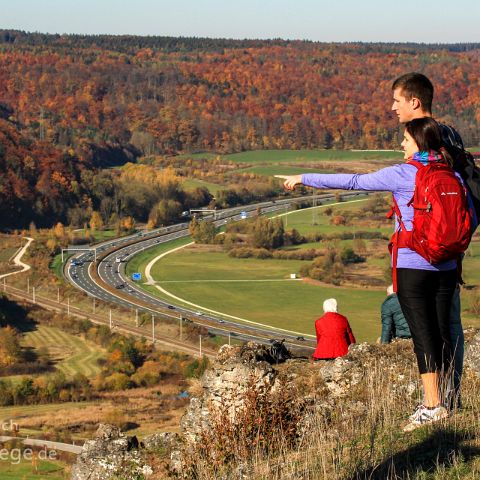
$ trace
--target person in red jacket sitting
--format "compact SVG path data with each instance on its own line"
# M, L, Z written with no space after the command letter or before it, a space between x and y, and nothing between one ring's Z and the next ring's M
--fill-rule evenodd
M313 356L313 360L329 359L333 359L347 354L349 345L357 342L356 341L348 321L346 317L337 312L337 301L333 298L324 301L323 305L324 315L316 320L315 325L317 340L317 346Z

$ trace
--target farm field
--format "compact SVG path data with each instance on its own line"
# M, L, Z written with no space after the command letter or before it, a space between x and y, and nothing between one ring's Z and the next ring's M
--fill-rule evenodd
M62 372L68 377L72 377L77 373L81 373L90 378L95 376L100 370L97 360L104 357L104 351L94 344L83 339L65 332L57 328L38 325L35 330L25 333L22 339L22 345L26 347L31 347L35 349L46 348L51 359L54 363L56 369Z
M6 248L0 249L0 263L3 262L8 262L13 255L18 251L18 248L14 248L10 247L11 248Z
M188 397L179 398L180 393L185 391L189 385L174 376L162 380L157 386L148 388L138 388L114 392L104 392L94 401L69 402L34 405L0 407L0 422L7 424L12 420L19 426L19 434L24 437L29 436L33 438L45 438L45 433L50 433L54 438L58 432L67 443L80 443L84 440L91 438L99 423L109 423L121 426L127 430L129 435L136 435L140 438L152 433L165 430L172 431L178 431L180 418L184 412L184 406L188 401Z
M25 242L20 236L6 235L0 235L0 274L7 273L15 270L14 264L11 261L16 253L21 247Z
M175 157L176 160L190 159L194 160L203 160L218 159L222 162L230 164L229 171L223 175L217 183L210 182L193 177L184 178L183 185L187 190L200 186L205 186L214 196L219 190L228 188L237 183L239 174L252 174L262 177L270 178L277 174L284 175L303 173L333 173L339 170L343 172L365 172L381 168L400 160L403 156L400 152L392 151L348 151L326 150L258 150L224 155L208 153L183 154Z
M183 187L187 190L193 190L199 187L205 187L209 190L211 194L216 195L219 190L226 188L226 186L213 183L198 179L187 178L182 181Z
M291 273L297 273L302 265L307 262L296 260L278 260L232 259L222 252L208 251L208 247L193 246L165 257L153 267L152 275L169 292L187 301L201 305L208 309L219 311L238 317L288 330L292 330L302 334L311 334L313 321L321 314L323 300L334 295L343 306L342 311L347 315L358 332L358 340L375 340L378 332L378 307L383 297L383 291L350 289L328 285L320 285L289 279ZM320 214L324 207L318 207L318 225L312 225L312 209L293 211L288 214L288 228L296 228L303 233L320 230L326 233L337 231L352 231L352 227L336 227L329 224L330 218ZM157 250L143 253L142 258L136 257L127 265L127 272L144 269L145 265L161 251ZM342 209L357 208L357 204L340 203L336 208ZM148 285L148 291L154 293L156 288ZM168 250L167 246L162 246L162 252ZM136 260L134 269L129 265ZM163 298L169 298L164 294L159 294ZM364 198L358 204L364 204Z
M281 164L279 165L258 165L251 167L244 168L236 170L235 169L235 173L253 173L259 175L265 176L282 175L292 175L302 173L334 173L334 171L329 169L313 168L307 168L298 166L290 165L285 165Z
M286 278L291 273L297 273L302 261L281 260L231 259L222 253L195 253L187 249L165 257L158 264L158 270L154 270L152 274L166 290L181 298L200 305L206 308L271 326L296 332L303 335L311 335L313 331L313 321L322 314L322 304L324 299L331 297L337 298L341 312L348 316L359 341L374 341L378 332L378 307L384 296L383 292L371 290L351 289L326 285L318 285ZM180 280L169 282L173 275ZM194 264L195 271L191 272Z
M331 217L345 211L352 212L365 206L366 202L370 197L365 196L361 196L356 199L346 202L338 202L330 203L314 208L308 208L294 211L290 211L287 215L280 214L286 229L296 228L303 235L316 232L324 234L363 231L375 232L379 231L386 235L390 235L393 229L393 222L378 224L364 221L360 222L354 222L350 225L331 225ZM323 211L328 207L333 208L333 212L331 216L327 216Z
M257 150L224 155L220 155L220 157L233 162L262 164L271 163L288 163L293 162L297 163L306 162L331 161L347 161L370 160L395 159L401 157L400 152L392 151L368 151L314 150ZM217 154L208 153L183 154L179 158L214 158L218 156Z

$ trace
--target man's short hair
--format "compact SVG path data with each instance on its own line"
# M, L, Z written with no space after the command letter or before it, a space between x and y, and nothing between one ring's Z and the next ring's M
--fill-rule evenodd
M404 97L409 100L415 97L420 100L422 108L425 112L432 113L432 105L434 90L433 84L431 82L426 76L420 73L413 72L402 75L393 82L392 89L393 90L399 89Z

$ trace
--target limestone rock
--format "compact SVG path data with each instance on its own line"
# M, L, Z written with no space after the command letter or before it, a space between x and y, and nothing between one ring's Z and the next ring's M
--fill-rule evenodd
M145 449L150 450L163 449L169 451L176 447L180 440L178 433L168 432L162 432L160 433L155 433L147 436L142 440L141 444Z
M85 442L83 449L72 469L71 480L107 480L114 477L120 473L125 474L130 474L133 479L135 475L143 474L146 477L152 474L152 469L143 460L142 455L138 449L139 445L136 437L128 437L121 432L116 426L101 424L92 440Z
M192 398L188 409L181 421L182 430L188 441L194 442L198 439L198 435L210 427L210 413L221 411L227 414L229 420L234 422L236 414L242 409L244 403L243 395L249 388L253 388L259 392L266 393L273 386L276 375L274 369L265 359L267 355L267 347L250 342L243 346L224 346L220 349L217 357L212 366L204 375L202 379L202 387L205 394L198 398Z

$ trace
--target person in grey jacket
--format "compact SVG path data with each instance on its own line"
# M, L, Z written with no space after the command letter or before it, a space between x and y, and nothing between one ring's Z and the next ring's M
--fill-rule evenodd
M385 344L391 342L393 338L411 338L411 334L406 320L404 316L396 294L393 290L393 285L390 285L387 289L387 297L384 301L381 307L381 312L382 330L380 343Z

